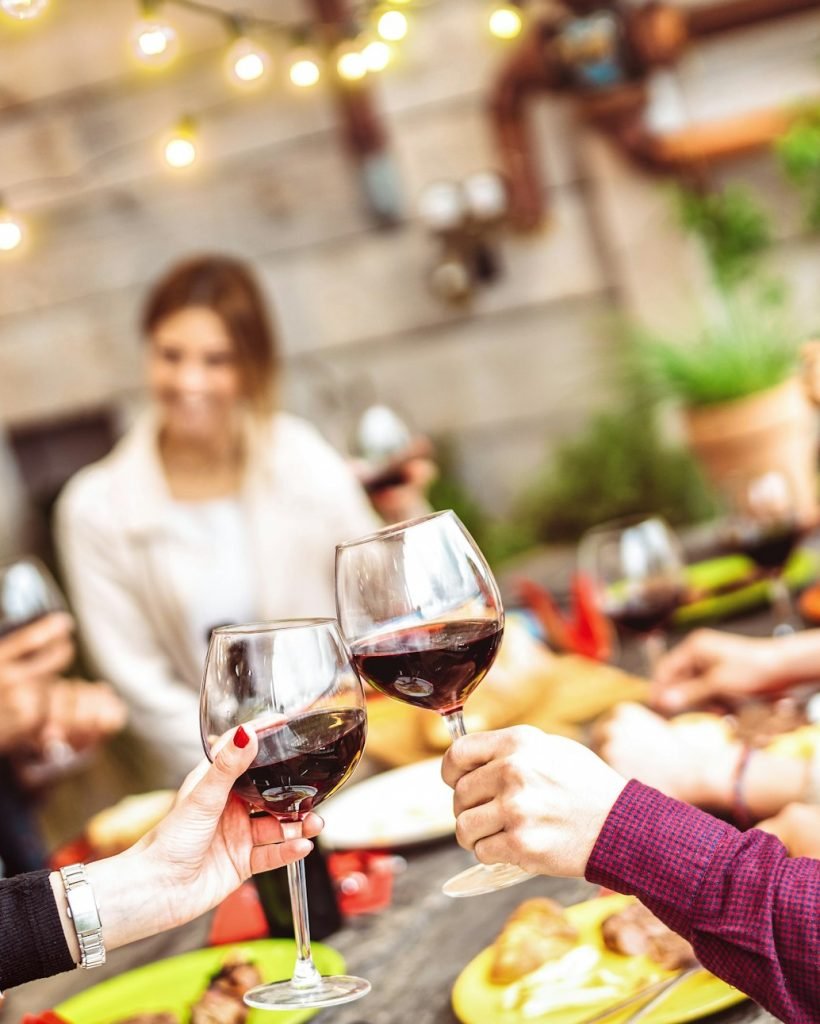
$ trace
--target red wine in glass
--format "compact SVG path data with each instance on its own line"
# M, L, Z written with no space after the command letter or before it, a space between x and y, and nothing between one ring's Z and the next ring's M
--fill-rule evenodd
M212 759L214 740L241 726L257 735L258 747L255 759L233 788L254 809L263 810L280 822L285 839L298 838L305 815L338 790L349 779L361 757L367 735L364 691L334 619L267 622L217 628L211 636L200 698L200 726L204 749ZM312 959L304 861L286 865L297 954L292 979L254 987L242 997L247 1005L262 1009L290 1010L334 1006L360 998L371 990L368 981L349 975L321 976Z
M312 711L257 731L259 751L251 766L235 783L234 790L254 807L268 812L281 820L296 821L303 817L340 788L350 776L361 758L366 734L366 716L363 708L342 708Z
M674 584L661 582L656 584L649 584L643 588L633 592L621 603L614 603L606 607L607 613L619 628L637 633L649 633L664 627L682 602L684 595L683 588Z
M503 630L498 621L478 620L460 620L451 622L425 624L402 629L351 645L352 660L360 675L386 696L446 715L461 708L466 699L483 679L493 662L500 644Z
M454 740L464 734L463 703L489 671L500 645L505 620L499 589L484 556L453 512L448 510L400 523L336 547L336 598L340 624L360 676L380 692L403 703L434 711L442 715ZM476 865L449 880L442 890L449 896L469 896L494 891L533 877L516 866L505 864Z

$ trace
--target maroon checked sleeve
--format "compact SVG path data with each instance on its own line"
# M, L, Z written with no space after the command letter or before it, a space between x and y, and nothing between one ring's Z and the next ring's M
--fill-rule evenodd
M690 940L702 965L758 1002L787 1024L816 1024L820 1019L820 860L790 857L777 838L755 829L743 833L705 813L633 780L629 782L611 810L587 864L586 879L623 893L634 894L667 925Z

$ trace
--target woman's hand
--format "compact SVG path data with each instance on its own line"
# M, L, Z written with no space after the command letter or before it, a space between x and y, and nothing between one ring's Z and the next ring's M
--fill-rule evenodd
M54 612L11 632L0 638L0 687L14 684L27 685L34 681L51 680L58 676L72 661L75 653L73 639L74 622L70 616L61 612Z
M596 728L597 747L602 757L618 772L626 778L634 778L680 800L699 805L728 809L732 799L732 784L742 752L742 745L728 736L719 718L715 718L713 726L702 724L689 728L682 724L675 726L641 705L624 702Z
M784 684L783 678L784 644L779 640L743 637L715 630L701 629L689 635L660 661L657 667L651 693L651 703L665 712L675 713L715 698L743 698L777 689Z
M109 685L104 683L92 683L81 680L60 679L50 684L47 689L47 708L46 719L38 737L39 744L46 750L51 743L59 742L68 743L75 751L82 751L118 732L124 727L127 717L127 707Z
M283 841L282 825L271 816L251 818L246 804L230 791L235 780L247 769L257 752L257 737L241 728L223 740L215 754L214 764L204 762L186 778L175 804L165 819L137 844L123 854L90 864L87 869L97 896L106 944L109 949L189 921L212 908L254 873L271 870L305 857L313 847L309 839L319 833L323 821L311 812L303 822L303 838Z
M566 738L549 735L526 725L496 731L472 734L455 741L443 759L442 777L454 790L454 808L457 819L456 836L463 848L472 850L482 863L511 863L531 872L565 876L582 876L600 830L626 781L588 749Z

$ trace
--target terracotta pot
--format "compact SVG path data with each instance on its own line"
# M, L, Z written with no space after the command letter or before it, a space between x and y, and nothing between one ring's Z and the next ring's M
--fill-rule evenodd
M807 518L814 516L817 504L816 459L816 415L799 379L795 377L774 388L748 397L714 405L686 409L684 415L689 444L713 484L724 491L730 486L733 477L761 474L769 470L780 470L791 480L799 513Z

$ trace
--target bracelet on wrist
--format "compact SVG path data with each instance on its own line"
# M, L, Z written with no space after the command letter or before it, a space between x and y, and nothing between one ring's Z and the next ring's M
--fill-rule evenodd
M732 792L731 811L733 819L739 829L746 830L754 824L754 819L745 797L745 780L754 748L748 744L744 744L734 775L732 786Z

